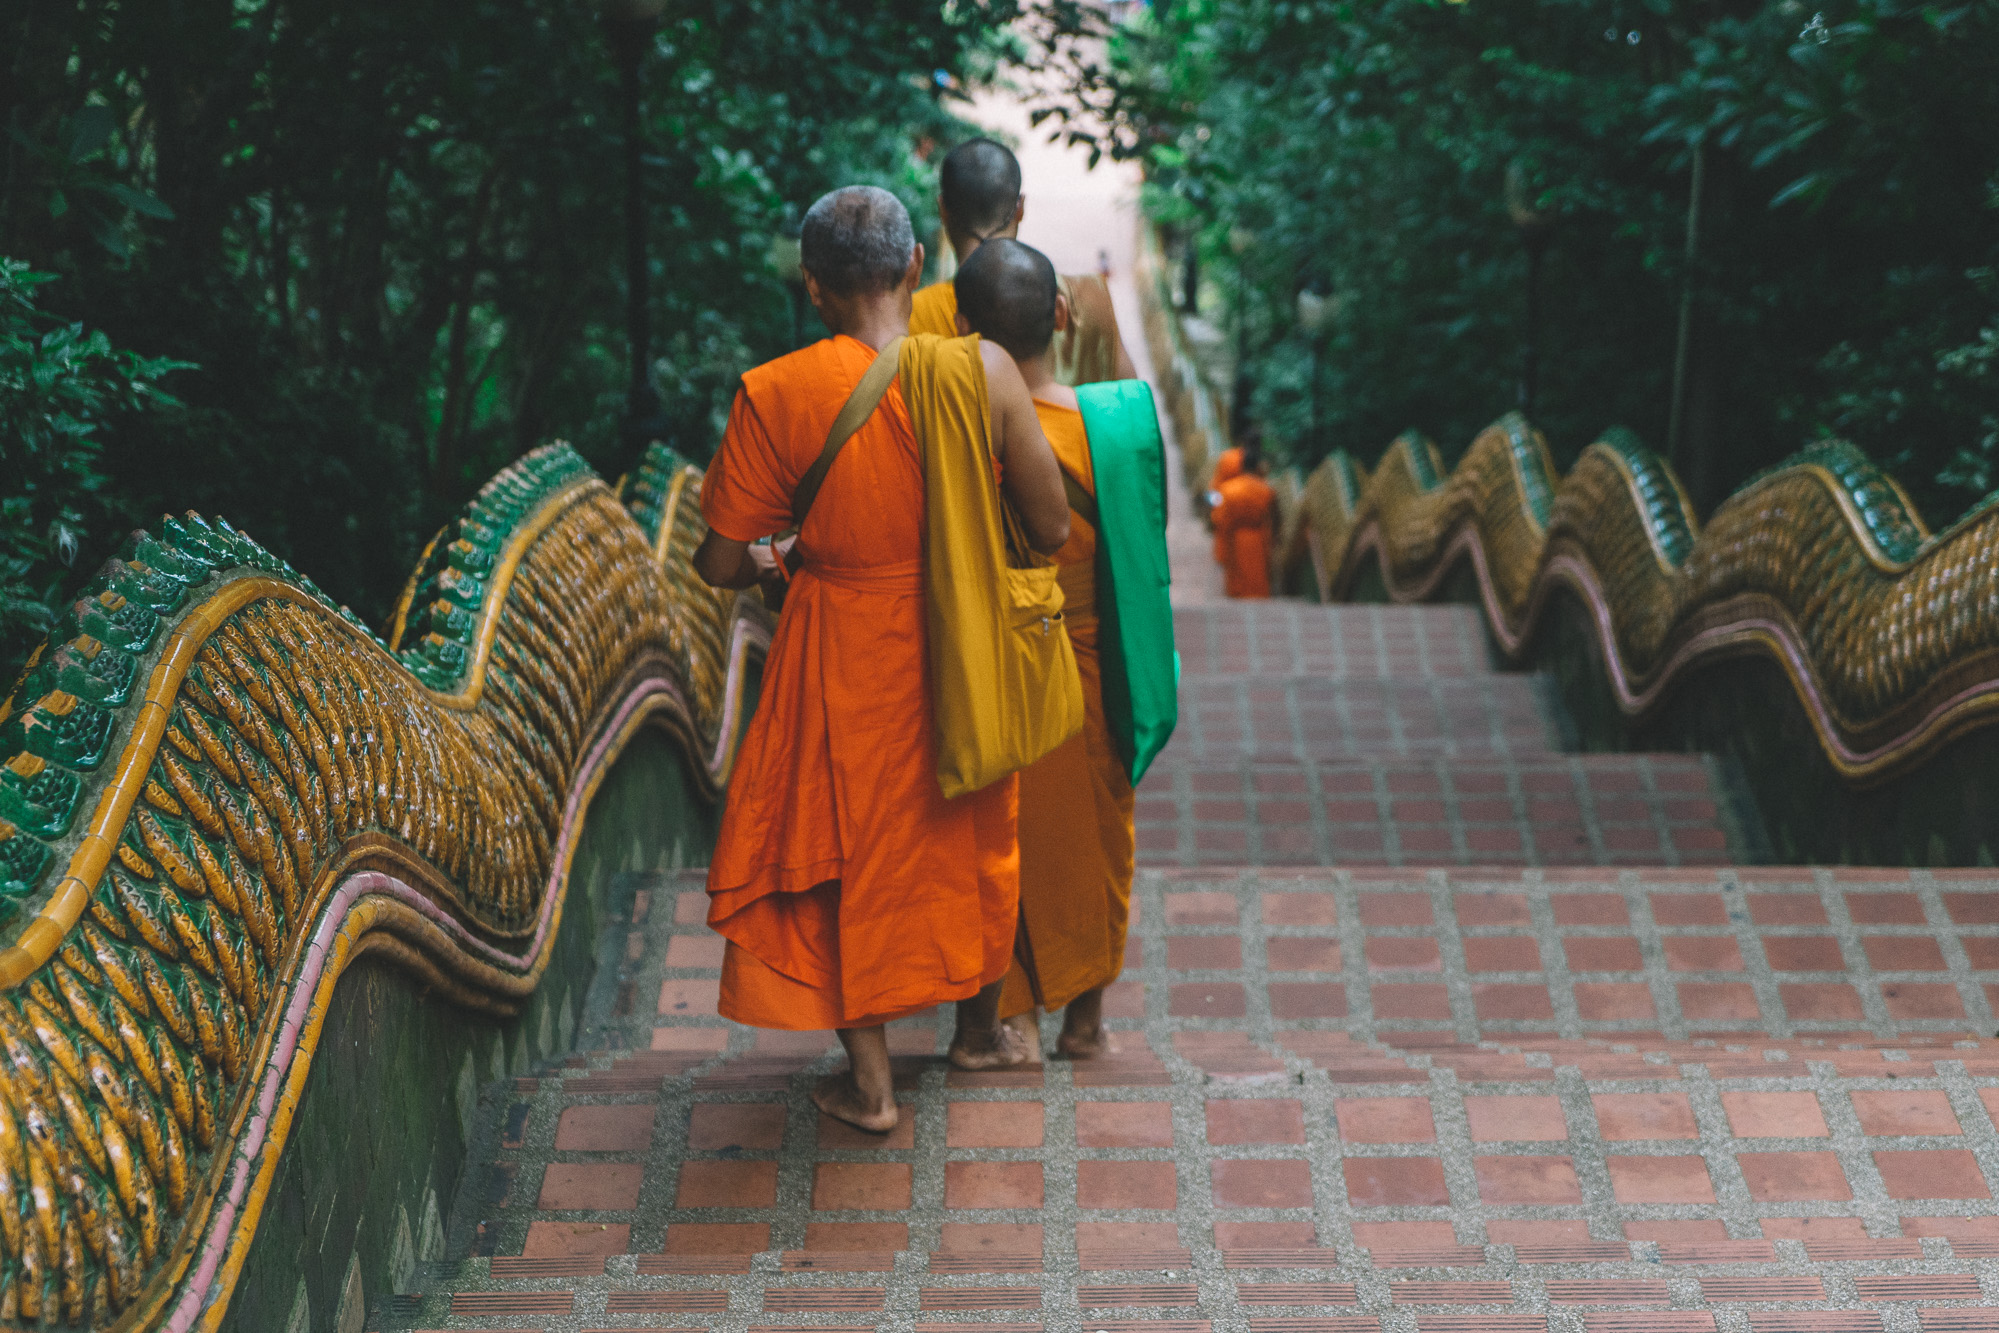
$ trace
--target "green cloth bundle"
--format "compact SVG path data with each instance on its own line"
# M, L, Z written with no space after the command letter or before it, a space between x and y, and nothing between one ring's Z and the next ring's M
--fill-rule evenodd
M1102 690L1107 724L1134 787L1171 736L1177 723L1177 692L1180 664L1174 641L1166 541L1166 477L1162 443L1151 388L1141 380L1126 380L1079 385L1076 390L1090 447L1098 513L1096 563Z

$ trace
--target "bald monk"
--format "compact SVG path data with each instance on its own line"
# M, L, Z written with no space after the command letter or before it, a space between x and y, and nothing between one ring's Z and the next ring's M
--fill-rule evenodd
M1275 543L1276 493L1264 478L1267 468L1259 447L1252 444L1243 448L1241 473L1218 486L1219 501L1210 515L1214 524L1216 559L1224 568L1226 595L1231 598L1257 599L1270 597L1270 562Z
M961 267L985 241L998 238L1016 239L1025 210L1021 170L1015 155L1003 145L981 137L956 146L945 158L940 171L939 207L948 239ZM1101 274L1059 276L1060 296L1069 313L1054 338L1049 357L1055 380L1065 386L1136 377L1137 373L1121 341L1107 285ZM953 281L942 281L916 292L910 330L952 336L956 329L956 294Z
M1056 553L1068 629L1083 685L1086 724L1080 733L1020 774L1020 929L1000 997L1000 1013L1035 1051L1040 1048L1036 1009L1065 1013L1056 1050L1073 1059L1104 1053L1103 990L1122 970L1134 861L1134 793L1105 721L1100 673L1095 575L1096 531L1087 518L1072 512L1069 541ZM1045 256L1018 241L1002 238L981 245L955 276L958 330L975 333L1010 352L1034 401L1034 409L1060 464L1085 494L1094 498L1095 487L1089 443L1074 389L1056 381L1049 347L1069 318L1054 268Z
M1017 368L1001 348L975 340L914 337L904 346L900 375L827 472L796 542L803 562L788 591L765 665L759 705L738 751L708 883L710 924L726 938L719 1012L737 1022L774 1029L836 1029L850 1068L819 1083L813 1099L828 1115L879 1133L897 1124L884 1024L947 1001L959 1005L950 1059L966 1069L1018 1063L1031 1055L997 1020L1000 983L1010 964L1017 911L1016 783L1013 777L950 801L939 788L925 632L923 437L972 450L986 427L1006 496L1036 550L1054 552L1068 539L1068 512L1059 472ZM822 197L804 218L801 258L808 295L833 336L746 373L700 497L709 532L693 559L711 586L743 589L771 575L777 562L756 540L792 527L793 492L821 453L833 421L881 348L904 335L923 260L904 207L886 190L853 186Z

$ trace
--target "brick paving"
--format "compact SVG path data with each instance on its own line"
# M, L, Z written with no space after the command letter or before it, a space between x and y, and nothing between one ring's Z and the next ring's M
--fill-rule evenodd
M1471 606L1321 606L1275 601L1183 608L1175 614L1183 671L1181 724L1139 791L1137 840L1141 863L1161 865L1698 865L1759 860L1762 842L1752 811L1735 798L1713 760L1692 754L1577 754L1563 752L1559 711L1543 678L1492 668L1478 611Z
M966 1076L940 1059L947 1032L929 1015L891 1029L907 1116L894 1135L874 1139L820 1118L804 1096L813 1077L839 1062L826 1034L751 1033L714 1017L718 943L703 925L699 873L647 879L618 984L604 986L590 1031L603 1049L500 1090L451 1229L459 1256L377 1320L389 1329L833 1329L1419 1333L1529 1329L1539 1333L1999 1330L1999 1039L1999 882L1986 873L1764 869L1253 869L1142 871L1129 966L1110 1003L1116 1048L1108 1060Z

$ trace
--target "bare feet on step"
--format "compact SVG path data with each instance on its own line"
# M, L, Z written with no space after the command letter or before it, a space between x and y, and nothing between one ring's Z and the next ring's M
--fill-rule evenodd
M999 1020L997 1015L1001 982L994 982L971 998L958 1003L956 1029L948 1054L949 1061L960 1069L981 1070L1014 1066L1028 1062L1040 1052L1022 1039L1019 1033Z
M819 1080L811 1094L813 1102L826 1114L865 1131L884 1134L894 1129L899 1119L884 1028L879 1026L838 1030L837 1034L849 1058L849 1068Z
M1091 1059L1107 1054L1110 1049L1108 1034L1102 1023L1103 990L1097 989L1078 995L1065 1009L1063 1029L1057 1039L1056 1052L1063 1057L1072 1060Z
M1004 1023L991 1028L970 1030L960 1027L948 1052L949 1061L958 1068L968 1070L983 1070L1016 1066L1029 1062L1034 1053L1016 1030Z
M898 1109L891 1095L885 1099L866 1093L857 1085L853 1069L822 1077L811 1094L814 1104L825 1114L871 1133L886 1134L894 1129L898 1122Z

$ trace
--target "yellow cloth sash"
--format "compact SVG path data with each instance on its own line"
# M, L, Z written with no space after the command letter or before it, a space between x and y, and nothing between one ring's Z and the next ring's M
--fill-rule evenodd
M925 477L925 588L939 783L946 798L964 796L1032 763L1081 730L1084 718L1082 686L1062 615L1063 600L1056 567L1037 562L999 492L990 437L990 407L978 339L913 335L904 341L898 376L919 444Z

